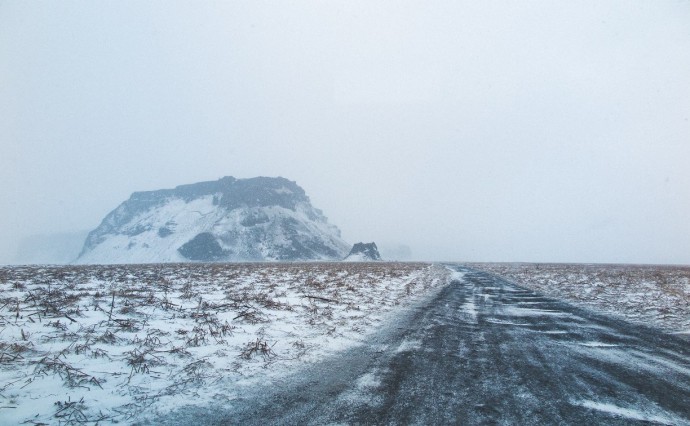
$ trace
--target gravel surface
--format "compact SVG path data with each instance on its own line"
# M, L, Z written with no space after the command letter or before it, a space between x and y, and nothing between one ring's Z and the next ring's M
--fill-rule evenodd
M571 424L604 424L608 425L659 424L688 425L690 417L690 349L684 340L656 329L639 326L545 297L491 274L454 265L454 280L433 297L398 317L360 346L345 351L283 380L268 382L232 402L211 407L183 407L155 420L155 424Z
M690 266L630 265L568 264L483 263L469 266L499 275L521 286L526 287L552 297L567 301L640 324L651 325L676 333L690 335Z

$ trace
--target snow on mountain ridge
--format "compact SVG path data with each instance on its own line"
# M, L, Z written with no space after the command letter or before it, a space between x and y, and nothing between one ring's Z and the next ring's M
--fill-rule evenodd
M266 178L238 179L226 177L214 182L204 182L158 191L136 192L106 217L98 228L89 234L77 263L132 263L201 261L325 260L342 258L348 246L341 238L338 228L328 223L322 212L312 206L304 190L295 183L283 178Z

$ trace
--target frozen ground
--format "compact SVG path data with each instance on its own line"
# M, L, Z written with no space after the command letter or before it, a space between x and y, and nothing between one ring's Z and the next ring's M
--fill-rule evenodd
M182 406L147 424L155 426L189 424L197 426L230 424L263 426L269 424L294 425L589 425L625 426L638 425L690 425L690 350L686 340L649 327L642 327L547 297L515 285L496 275L465 268L461 265L448 265L457 272L452 281L416 307L397 317L394 326L383 327L365 343L333 355L290 377L248 390L246 394L231 403L208 406Z
M494 264L482 263L469 266L502 276L520 285L551 297L571 302L632 321L662 328L668 331L680 334L690 334L690 266L615 265L561 264L518 264L500 263Z
M232 400L248 390L317 361L327 355L367 340L373 331L392 314L393 308L426 298L449 281L449 271L439 266L405 263L310 263L302 264L188 264L52 267L0 267L0 424L64 424L137 422L191 402L200 406Z

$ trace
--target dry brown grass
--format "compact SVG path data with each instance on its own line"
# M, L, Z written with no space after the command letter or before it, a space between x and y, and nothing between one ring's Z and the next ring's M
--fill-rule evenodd
M484 263L469 265L502 276L522 286L535 290L552 297L564 299L608 313L620 316L630 320L660 327L673 332L690 330L690 266L628 265L572 264L516 264L502 263L488 264Z
M443 284L447 274L443 268L421 263L308 263L268 264L176 264L36 267L0 267L0 376L7 384L0 386L0 397L16 403L19 409L28 398L40 400L43 389L59 386L66 396L51 404L52 413L41 412L24 420L37 423L77 424L110 421L128 421L149 410L160 398L179 395L199 395L212 383L232 377L242 377L249 372L323 353L321 347L331 340L341 338L351 339L373 329L383 313L432 287ZM110 391L129 398L129 403L101 411L91 406L95 395L107 399Z

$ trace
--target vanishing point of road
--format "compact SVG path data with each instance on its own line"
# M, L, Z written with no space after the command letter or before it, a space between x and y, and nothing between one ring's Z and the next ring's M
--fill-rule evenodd
M303 372L236 400L232 408L180 409L160 421L169 424L421 424L507 424L530 425L545 424L607 425L654 424L690 425L690 343L682 338L587 311L527 290L491 274L453 265L457 277L427 302L404 315L391 327L374 335L369 343L325 360Z

